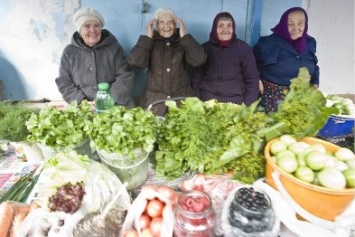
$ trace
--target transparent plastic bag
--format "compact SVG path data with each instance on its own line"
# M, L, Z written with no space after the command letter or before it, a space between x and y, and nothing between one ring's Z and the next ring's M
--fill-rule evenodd
M157 198L161 201L165 203L165 207L164 210L162 227L160 236L162 237L173 236L173 232L174 218L173 211L171 203L167 197L161 193L150 189L142 189L142 190L133 202L128 212L122 227L119 237L122 237L128 229L134 229L138 232L138 236L141 237L141 232L139 226L139 219L145 210L147 204L149 200L153 198Z

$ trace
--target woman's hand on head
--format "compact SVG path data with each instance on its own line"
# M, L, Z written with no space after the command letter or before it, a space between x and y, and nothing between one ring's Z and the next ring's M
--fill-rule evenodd
M178 25L179 23L179 33L181 38L186 35L186 30L185 25L182 19L178 18L176 18L175 21Z
M157 23L157 19L155 18L151 19L147 24L146 29L146 35L150 38L154 37L153 36L153 32L155 24Z

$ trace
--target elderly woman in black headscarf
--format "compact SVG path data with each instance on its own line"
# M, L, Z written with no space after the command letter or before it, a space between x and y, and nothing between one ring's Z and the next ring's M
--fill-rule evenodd
M254 52L260 73L260 77L264 86L264 91L262 98L261 105L265 108L265 112L269 113L277 111L279 104L285 97L289 90L290 80L297 77L300 67L307 67L311 76L311 84L318 89L319 83L319 68L317 64L316 49L316 40L307 34L308 26L308 19L306 11L299 7L294 7L287 10L282 16L279 23L272 29L273 34L260 38L258 42L254 47Z
M220 102L230 102L238 104L244 104L248 106L258 99L259 89L259 80L257 68L252 48L245 42L237 38L235 21L231 14L227 12L222 12L217 14L213 22L209 41L203 44L207 54L207 60L205 64L195 69L193 77L193 87L200 99L204 101L212 99L216 99Z

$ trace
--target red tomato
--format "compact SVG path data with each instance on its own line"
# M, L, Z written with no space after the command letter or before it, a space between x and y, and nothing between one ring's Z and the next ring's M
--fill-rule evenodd
M163 219L162 217L155 217L153 218L152 219L152 220L150 224L150 230L154 237L158 237L160 236L162 227Z
M139 226L140 230L147 229L145 228L149 228L151 220L151 219L148 215L144 214L143 213L139 219Z
M141 231L141 236L144 237L154 237L153 234L152 234L150 229L148 228L145 229Z
M151 217L157 217L162 215L163 209L165 205L163 202L157 199L153 199L155 200L150 200L147 205L147 214Z
M139 236L137 231L132 229L127 229L125 232L124 237L138 237Z

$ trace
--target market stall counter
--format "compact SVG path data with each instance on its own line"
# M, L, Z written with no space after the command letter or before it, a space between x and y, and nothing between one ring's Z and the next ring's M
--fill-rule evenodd
M152 200L160 200L166 206L170 207L169 211L162 212L164 234L173 235L176 217L172 208L177 206L177 198L169 199L166 195L168 187L177 194L193 190L203 191L209 198L214 210L214 236L236 236L227 232L227 228L233 228L228 220L232 202L238 190L252 187L258 192L262 192L270 199L275 218L270 232L257 235L249 233L244 236L278 236L282 237L305 236L327 236L332 237L351 236L351 229L355 208L354 203L350 204L347 210L337 219L341 222L334 222L338 228L325 228L320 225L299 219L299 216L282 194L265 182L264 178L259 179L251 185L247 185L232 179L231 174L219 175L207 175L195 173L187 173L178 179L168 181L165 177L158 176L151 162L149 166L147 179L141 187L130 191L126 190L124 184L103 164L83 157L74 153L65 154L59 152L52 160L57 162L34 162L30 159L25 160L20 148L15 149L10 143L9 149L2 156L1 160L2 194L10 188L18 178L20 173L27 174L32 171L33 177L42 174L26 201L21 203L14 201L1 203L1 211L5 210L5 203L12 206L16 225L9 225L10 232L1 236L11 236L9 233L19 233L13 236L34 236L44 229L50 227L46 236L81 236L90 232L92 236L121 236L130 231L139 229L139 221L145 213L148 203ZM56 190L64 184L69 183L79 185L83 179L85 185L85 194L82 198L81 206L77 210L73 209L67 212L58 205L49 209L49 200L55 200L55 194L60 199ZM110 210L114 206L115 211L110 214L115 221L109 221L105 218L99 222L101 216L105 209ZM1 216L1 224L4 225L9 217L6 213L5 216ZM89 228L80 222L86 216L86 221L94 228ZM144 236L143 229L138 232L138 236ZM78 186L72 186L72 190L80 190ZM69 190L65 189L67 195L73 195ZM194 236L198 236L196 230L192 229ZM22 218L15 218L16 214L21 214ZM163 187L164 191L158 191L159 187ZM31 229L33 235L28 235ZM21 207L26 213L20 211ZM92 213L89 217L87 213ZM75 205L75 201L71 206ZM40 224L38 220L42 220Z

